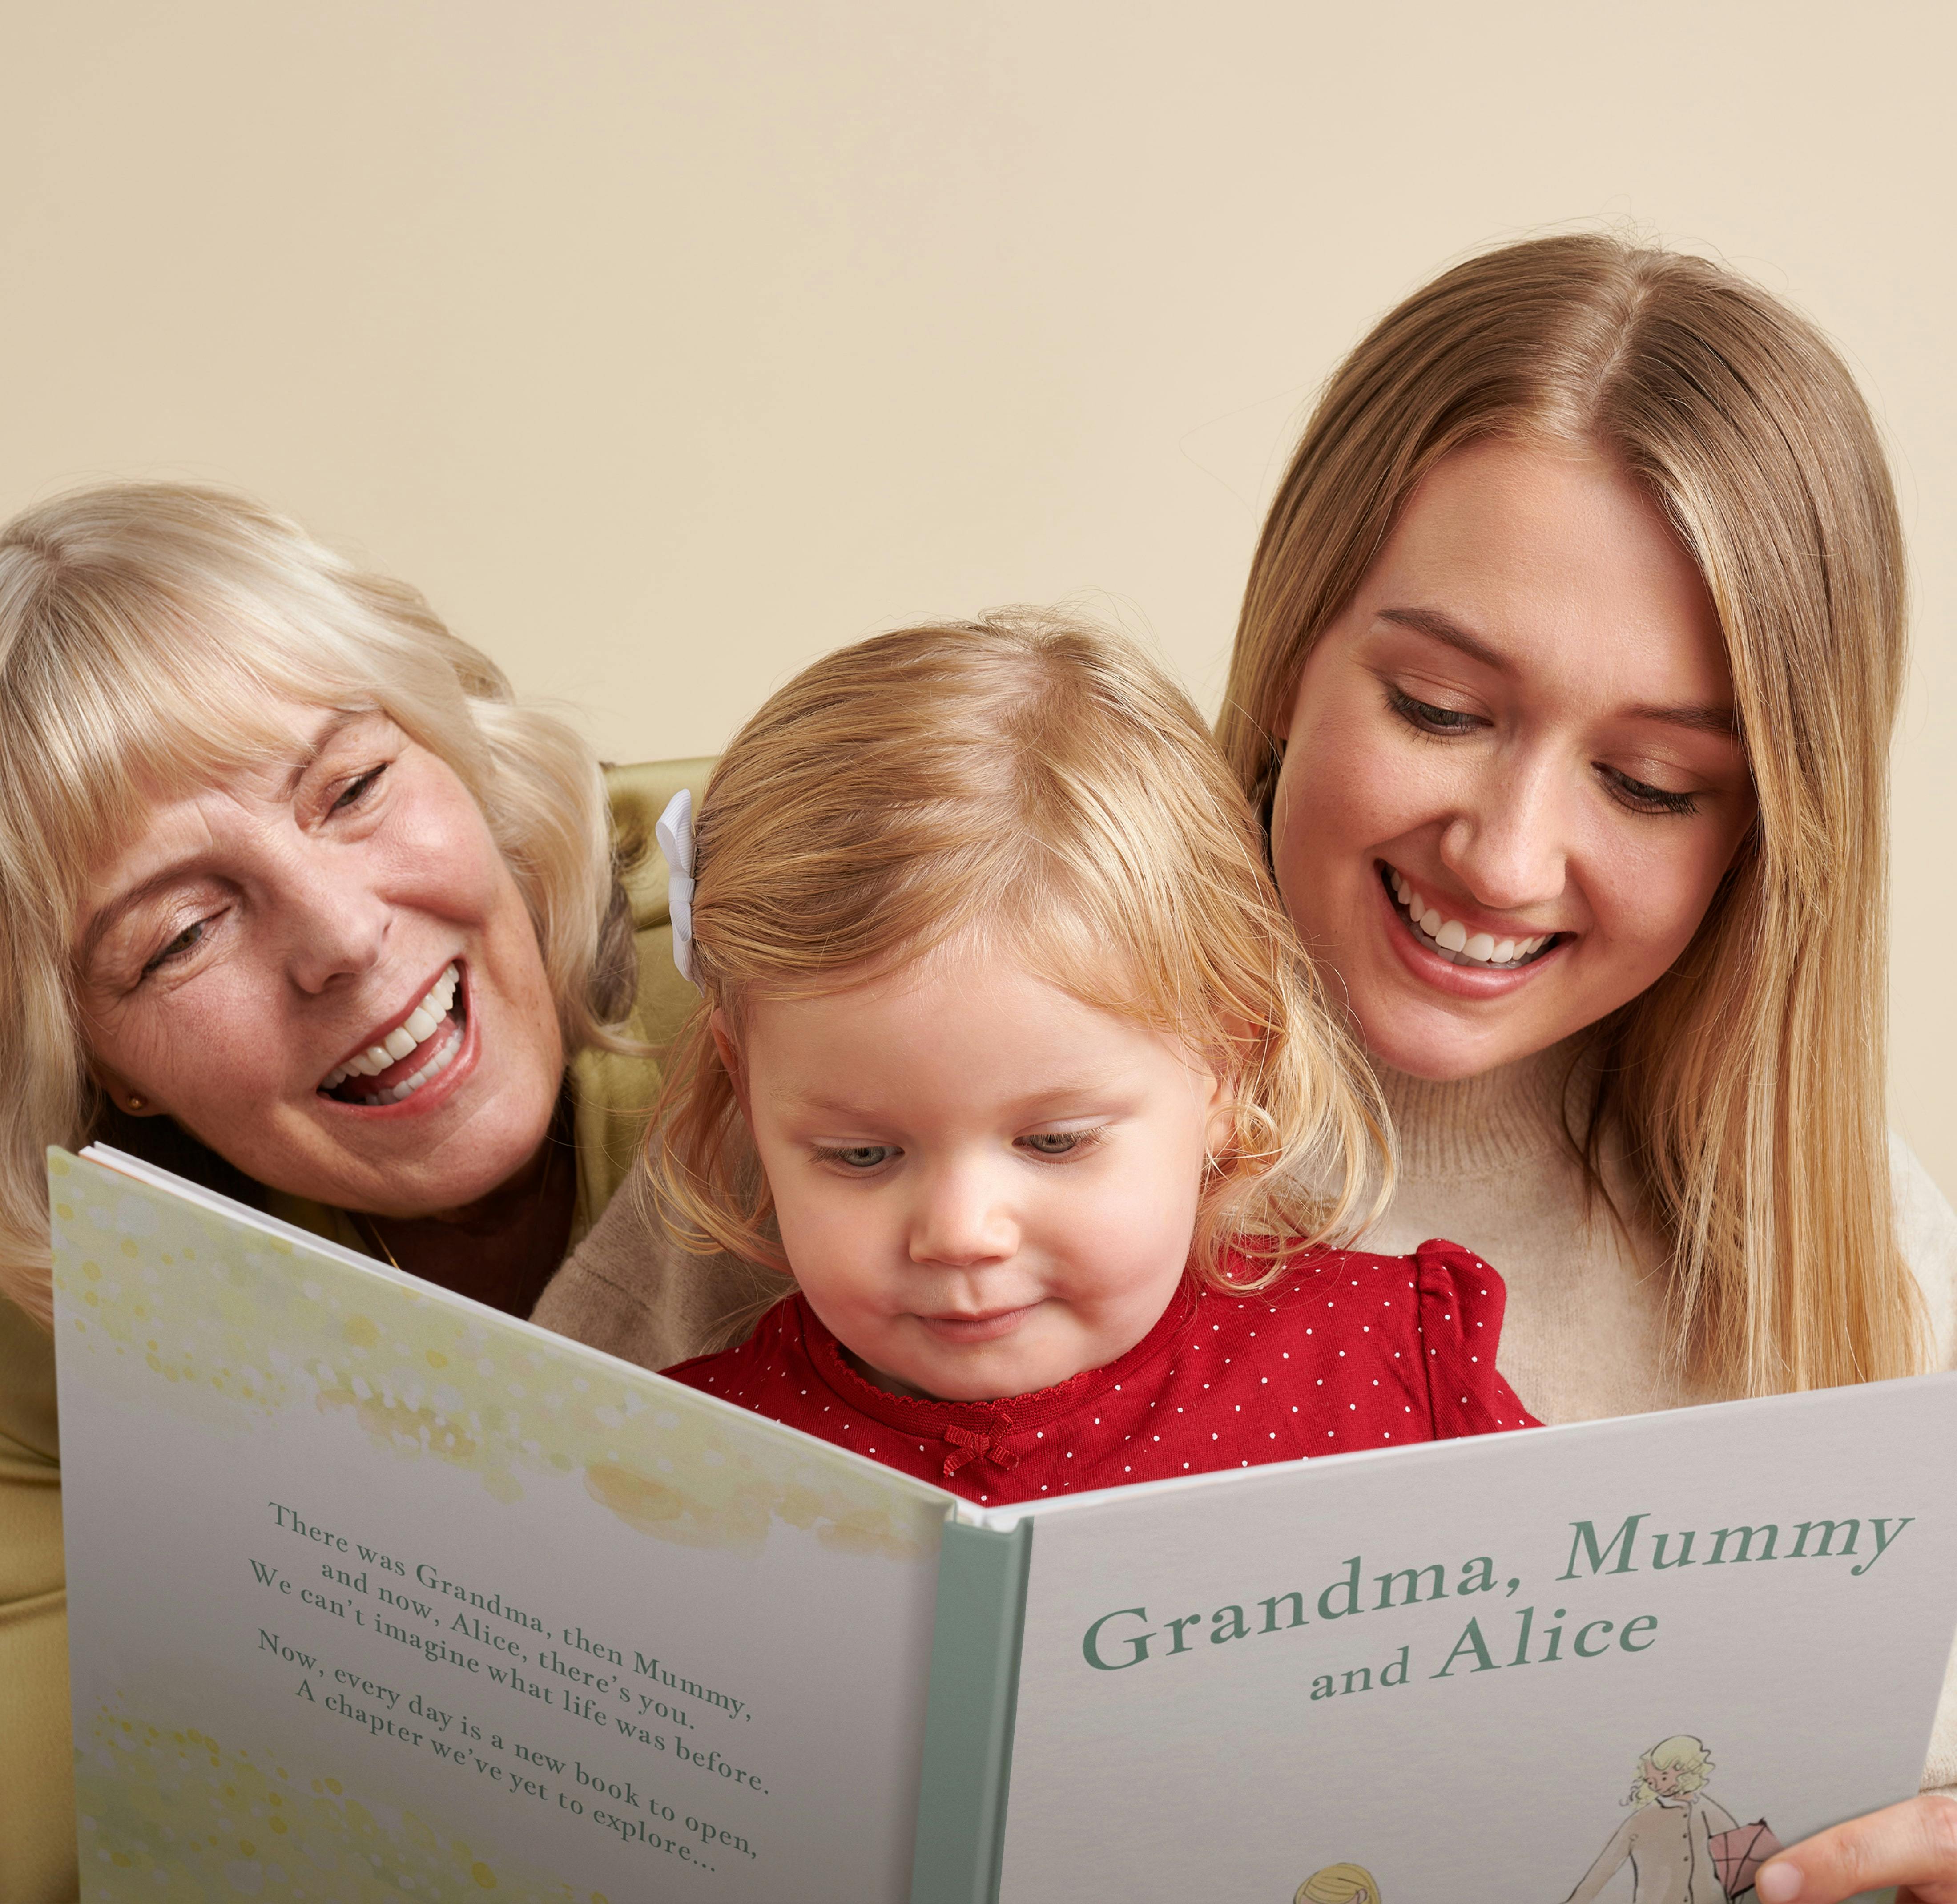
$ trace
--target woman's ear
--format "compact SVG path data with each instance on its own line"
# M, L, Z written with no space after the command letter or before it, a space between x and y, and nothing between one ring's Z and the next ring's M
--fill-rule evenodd
M132 1115L148 1116L163 1115L163 1108L134 1088L126 1078L91 1056L87 1060L87 1068L94 1082L122 1112Z

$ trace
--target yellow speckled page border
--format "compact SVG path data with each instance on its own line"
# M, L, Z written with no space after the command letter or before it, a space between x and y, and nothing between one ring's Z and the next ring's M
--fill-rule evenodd
M77 1745L77 1792L82 1880L89 1899L200 1904L221 1897L268 1897L330 1904L398 1904L403 1897L451 1904L492 1893L514 1904L612 1904L606 1894L561 1883L505 1854L476 1848L412 1811L361 1800L355 1775L297 1779L270 1753L232 1746L192 1728L175 1730L104 1710Z
M479 1479L485 1510L567 1483L645 1540L756 1556L778 1524L798 1529L833 1552L874 1564L935 1562L948 1494L302 1234L186 1184L54 1150L49 1161L56 1310L66 1393L98 1387L156 1415L188 1419L213 1450L296 1410L351 1419L374 1450L400 1463L434 1463ZM76 1760L84 1895L90 1902L236 1896L331 1900L504 1896L606 1904L605 1893L574 1888L390 1798L384 1776L353 1750L330 1776L316 1763L302 1773L251 1738L218 1739L175 1713L132 1709L115 1687L96 1685L77 1718Z
M278 1232L254 1213L210 1207L57 1150L49 1160L55 1286L71 1352L134 1359L153 1377L152 1405L243 1434L259 1416L299 1407L350 1411L374 1444L403 1461L435 1460L476 1474L490 1498L515 1501L533 1476L580 1472L590 1496L637 1531L662 1542L758 1552L775 1521L814 1531L826 1547L904 1561L934 1556L948 1494L439 1289Z

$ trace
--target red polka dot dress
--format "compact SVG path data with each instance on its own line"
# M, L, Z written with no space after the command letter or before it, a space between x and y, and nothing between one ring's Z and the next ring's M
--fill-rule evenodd
M1117 1362L1034 1393L984 1403L947 1403L890 1394L854 1372L837 1343L798 1293L774 1307L741 1347L683 1362L665 1371L670 1377L987 1504L1005 1504L1194 1473L1538 1425L1494 1366L1506 1292L1495 1271L1459 1245L1431 1240L1408 1258L1322 1250L1301 1254L1277 1284L1257 1294L1231 1295L1187 1279L1151 1333Z

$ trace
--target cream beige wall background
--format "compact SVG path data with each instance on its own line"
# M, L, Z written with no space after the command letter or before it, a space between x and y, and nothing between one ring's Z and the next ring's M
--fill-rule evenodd
M769 688L815 653L900 619L1072 597L1151 634L1212 709L1260 510L1314 388L1374 315L1444 262L1491 241L1603 221L1722 255L1817 317L1854 363L1889 433L1913 542L1915 679L1896 761L1893 1116L1949 1191L1957 1192L1952 819L1957 809L1957 175L1950 131L1957 14L1936 5L1424 4L1076 0L956 6L911 0L202 0L10 6L0 24L0 511L108 476L189 476L243 487L422 588L527 691L565 698L612 758L713 751Z

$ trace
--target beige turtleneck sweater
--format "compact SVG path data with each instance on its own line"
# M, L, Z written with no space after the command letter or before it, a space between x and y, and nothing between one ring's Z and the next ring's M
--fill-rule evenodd
M1587 1208L1582 1172L1563 1138L1556 1093L1570 1066L1564 1047L1475 1078L1437 1085L1389 1071L1382 1080L1399 1136L1401 1172L1390 1212L1361 1241L1365 1248L1402 1254L1437 1235L1474 1248L1503 1275L1509 1295L1498 1365L1526 1405L1546 1422L1582 1421L1723 1399L1682 1373L1670 1350L1661 1246L1650 1234L1621 1229L1601 1202ZM532 1318L537 1324L647 1367L658 1368L720 1346L782 1283L727 1257L690 1257L666 1239L649 1210L640 1181L628 1187L548 1287ZM1892 1139L1892 1172L1902 1242L1926 1295L1940 1367L1957 1366L1957 1216L1905 1145ZM1925 1784L1957 1786L1957 1659L1953 1659Z
M1382 1068L1380 1074L1397 1135L1401 1171L1390 1211L1362 1239L1364 1248L1403 1254L1429 1237L1441 1236L1473 1248L1502 1274L1509 1293L1499 1365L1519 1395L1541 1420L1567 1423L1726 1399L1725 1392L1689 1377L1671 1353L1661 1243L1634 1219L1620 1224L1601 1197L1586 1200L1584 1172L1563 1136L1557 1091L1570 1066L1567 1047L1562 1046L1466 1080L1434 1083ZM1924 1291L1936 1368L1957 1367L1957 1216L1906 1145L1891 1137L1892 1181L1903 1250ZM1604 1169L1621 1210L1633 1207L1608 1151Z

